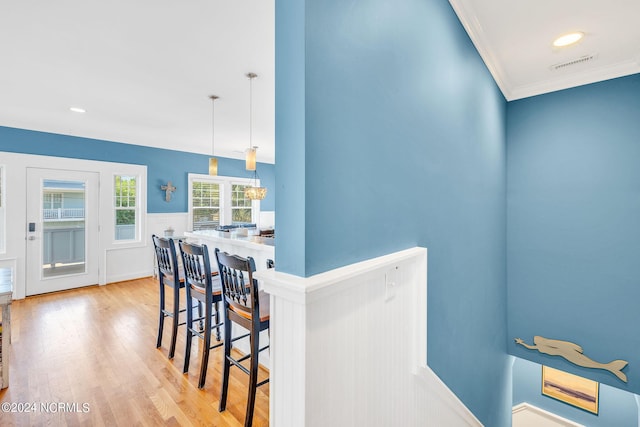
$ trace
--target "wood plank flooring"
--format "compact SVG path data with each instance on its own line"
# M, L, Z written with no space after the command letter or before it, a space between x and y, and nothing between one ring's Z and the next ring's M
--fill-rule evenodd
M221 371L222 347L211 351L205 389L197 389L202 341L194 337L189 374L182 374L184 355L185 329L180 327L175 357L172 361L167 358L171 327L166 320L162 348L155 349L158 311L157 279L146 278L137 280L36 296L12 302L12 339L9 389L0 391L0 426L242 426L244 422L248 377L236 368L231 369L230 386L226 412L218 413ZM258 388L254 418L254 427L268 426L269 410L269 384ZM17 404L35 404L28 413ZM24 412L7 412L7 403L14 405L8 408ZM262 370L260 380L269 373Z

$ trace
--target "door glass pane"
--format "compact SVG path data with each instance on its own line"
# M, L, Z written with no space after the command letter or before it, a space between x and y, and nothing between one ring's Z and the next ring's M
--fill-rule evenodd
M85 183L81 181L68 181L44 180L42 189L43 199L43 235L42 240L43 262L42 271L45 278L85 272Z

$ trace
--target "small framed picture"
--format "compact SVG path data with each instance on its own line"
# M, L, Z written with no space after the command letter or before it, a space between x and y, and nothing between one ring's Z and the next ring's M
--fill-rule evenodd
M598 414L599 402L599 383L585 378L542 365L542 394L579 408L594 414Z

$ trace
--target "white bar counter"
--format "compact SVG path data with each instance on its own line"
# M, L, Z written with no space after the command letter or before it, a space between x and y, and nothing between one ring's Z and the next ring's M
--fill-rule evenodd
M275 249L274 242L274 238L255 236L251 235L245 236L239 235L235 232L224 232L212 230L199 230L201 231L188 232L184 233L188 240L200 244L206 244L210 252L212 267L215 265L214 252L215 248L219 248L222 251L238 255L245 258L249 256L253 257L256 264L256 270L262 270L266 269L267 259L275 260L274 255Z

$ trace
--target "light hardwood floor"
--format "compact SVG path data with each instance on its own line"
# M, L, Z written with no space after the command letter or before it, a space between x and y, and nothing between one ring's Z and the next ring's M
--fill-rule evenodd
M12 338L9 388L0 392L3 411L0 411L0 426L35 426L39 425L62 426L243 426L248 376L232 367L227 409L220 414L218 410L222 348L211 350L206 386L202 391L197 388L202 341L194 337L189 374L182 374L184 354L185 329L180 327L175 358L171 361L167 357L171 326L166 321L162 348L155 349L158 310L157 280L148 278L37 296L12 302ZM253 426L268 426L269 384L258 388ZM11 409L20 409L17 404L36 404L35 411L28 413L6 412L6 403L16 404ZM260 380L269 373L262 370ZM61 409L58 404L68 405Z

